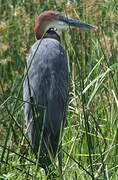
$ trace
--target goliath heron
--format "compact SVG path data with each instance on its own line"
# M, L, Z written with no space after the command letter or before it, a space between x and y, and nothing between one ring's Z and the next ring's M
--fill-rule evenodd
M68 70L67 59L65 51L60 43L60 37L56 31L56 30L65 28L71 26L79 27L81 28L96 29L96 27L65 16L58 12L50 11L45 11L37 17L35 25L35 33L37 41L33 45L30 50L30 54L27 60L26 76L23 87L23 98L25 102L24 113L27 129L28 134L32 148L39 160L39 165L44 168L51 164L51 157L54 159L59 148L59 140L62 134L63 129L65 122L66 111L68 99L68 91L69 87L68 76Z

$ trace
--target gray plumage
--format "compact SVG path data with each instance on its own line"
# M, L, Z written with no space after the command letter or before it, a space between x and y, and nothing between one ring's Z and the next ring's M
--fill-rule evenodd
M28 72L25 79L23 87L23 100L30 103L25 103L24 113L27 129L27 130L31 145L35 154L37 155L39 149L39 145L41 138L42 127L44 129L40 148L39 163L43 168L46 164L47 166L51 163L49 151L54 158L58 148L60 132L63 128L65 121L65 115L67 106L68 96L68 68L66 55L63 48L58 40L50 38L44 38L44 39L36 41L36 43L31 47L30 54L27 60L27 69L29 68ZM36 53L33 59L32 58L36 50L39 43L40 44ZM46 111L46 116L44 115Z

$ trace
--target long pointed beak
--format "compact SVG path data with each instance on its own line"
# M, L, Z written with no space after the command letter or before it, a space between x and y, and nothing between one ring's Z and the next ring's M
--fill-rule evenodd
M64 16L60 16L59 19L61 21L68 26L72 26L82 28L93 29L97 29L97 26L95 26L82 22L81 21L70 18Z

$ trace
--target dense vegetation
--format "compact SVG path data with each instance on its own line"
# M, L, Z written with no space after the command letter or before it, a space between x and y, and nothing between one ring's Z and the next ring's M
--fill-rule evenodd
M45 10L56 10L68 15L70 17L76 18L91 24L98 26L98 30L94 31L75 29L63 30L61 37L61 42L65 48L68 56L69 71L70 79L70 89L69 104L67 116L68 124L64 131L63 144L63 176L59 173L58 168L54 167L54 171L59 175L59 179L70 180L87 180L91 179L108 180L118 180L118 47L118 21L118 2L115 0L82 0L66 1L62 0L58 1L54 0L1 0L0 3L0 179L7 180L45 179L45 172L37 166L35 158L27 141L23 141L24 133L23 111L22 88L26 57L29 51L30 46L35 42L34 31L34 21L36 16Z

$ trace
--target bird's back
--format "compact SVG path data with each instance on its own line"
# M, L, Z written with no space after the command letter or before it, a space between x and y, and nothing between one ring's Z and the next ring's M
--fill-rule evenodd
M39 40L33 45L31 49L30 54L27 60L27 66L28 72L26 78L24 82L23 91L23 100L31 103L25 103L25 109L24 111L26 123L31 144L36 155L39 149L39 147L41 141L40 152L40 156L39 160L42 167L45 161L50 165L50 160L48 152L48 149L55 158L57 150L60 132L63 127L65 120L65 114L67 105L68 91L68 70L67 59L64 50L59 41L49 38L44 38L43 40ZM41 133L43 128L43 134ZM42 142L41 139L41 134L42 136Z

